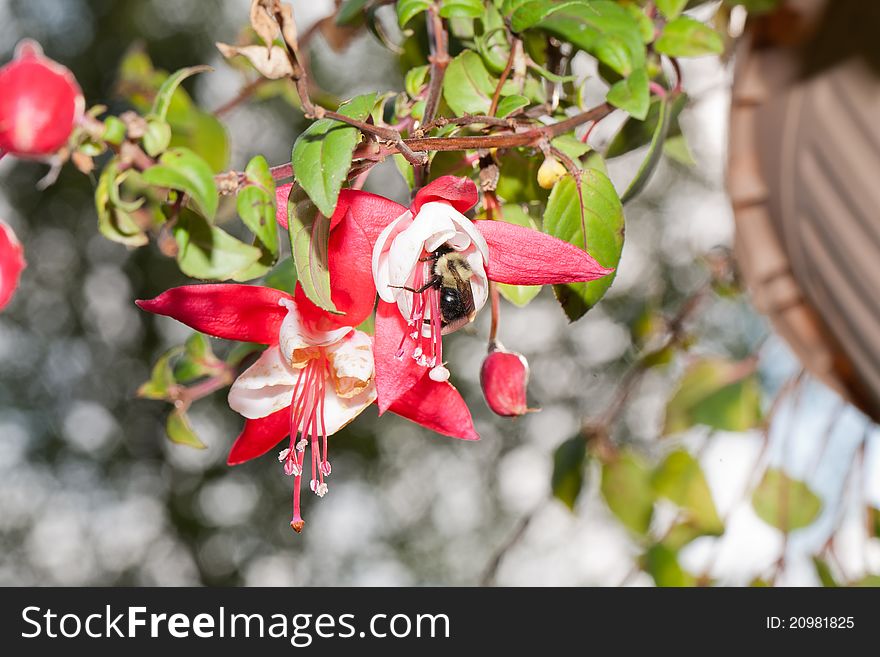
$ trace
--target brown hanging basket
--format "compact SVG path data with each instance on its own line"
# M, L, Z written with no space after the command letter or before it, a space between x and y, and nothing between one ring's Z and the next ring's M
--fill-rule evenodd
M737 260L756 307L769 318L809 371L877 421L880 417L880 65L880 2L865 0L789 0L781 9L750 24L738 48L730 124L728 187L735 211Z

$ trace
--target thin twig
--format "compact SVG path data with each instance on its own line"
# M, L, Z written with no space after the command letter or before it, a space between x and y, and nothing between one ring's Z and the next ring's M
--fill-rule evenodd
M488 114L494 117L497 110L502 88L511 72L518 50L522 41L518 38L513 38L511 43L509 56L505 67L497 84L492 100Z
M535 516L543 505L543 502L522 517L507 540L498 547L490 559L484 571L480 580L480 586L492 586L498 571L503 560L509 551L522 539Z

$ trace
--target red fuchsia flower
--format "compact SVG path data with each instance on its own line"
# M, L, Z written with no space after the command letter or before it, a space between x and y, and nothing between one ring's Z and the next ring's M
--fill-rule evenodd
M0 156L7 153L25 157L43 157L53 154L65 145L74 127L83 115L85 103L82 93L72 73L65 67L43 55L41 47L34 41L24 40L17 46L14 60L0 69Z
M18 285L20 275L26 264L23 253L23 248L10 227L4 221L0 220L0 312L9 303Z
M518 353L506 351L501 345L496 343L491 348L481 367L480 377L481 387L488 406L496 414L508 417L519 416L534 410L528 408L526 399L529 374L529 367L526 358Z
M333 303L344 315L332 315L312 304L298 284L293 296L273 288L235 284L210 284L176 287L149 301L137 301L140 307L150 312L170 316L203 333L222 338L269 345L260 358L233 383L228 396L229 406L246 418L245 427L230 451L228 463L233 466L265 454L289 435L288 445L279 455L285 473L295 477L291 526L298 532L304 527L300 505L300 488L305 466L305 447L310 446L311 490L319 496L326 494L331 467L328 457L328 438L351 421L376 399L372 337L355 329L374 310L375 290L369 268L371 246L392 203L384 198L367 194L349 195L344 191L331 221L328 255ZM467 408L450 384L415 387L389 409L441 434L468 439L476 438ZM279 223L286 224L286 210L278 212ZM278 206L286 209L286 197Z
M443 360L442 336L471 322L487 300L489 281L523 285L560 284L595 280L614 271L600 265L589 254L575 246L535 230L501 221L472 221L462 214L474 206L478 199L477 187L470 179L444 175L417 192L409 210L398 205L399 215L388 218L388 224L378 237L373 250L372 269L380 300L376 320L375 348L377 393L380 413L392 407L399 399L425 380L445 382L449 375Z

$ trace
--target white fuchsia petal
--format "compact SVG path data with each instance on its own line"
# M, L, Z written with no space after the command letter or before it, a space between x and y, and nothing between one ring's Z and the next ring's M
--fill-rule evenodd
M353 328L345 326L331 331L319 331L309 325L300 314L294 301L283 299L278 302L288 310L287 315L283 321L279 331L279 344L282 354L292 363L294 351L333 344L344 338Z
M337 394L343 397L351 397L365 389L374 376L374 363L372 351L372 338L365 333L356 330L348 338L326 348L328 358L332 372L332 378Z
M484 237L469 219L447 203L439 202L432 202L424 204L419 214L427 211L446 216L455 226L458 234L450 241L450 245L457 250L465 250L470 244L474 244L484 260L488 260L489 254L488 246Z
M249 419L257 419L262 418L290 405L299 373L290 367L281 355L279 347L269 347L257 361L236 379L229 391L228 402L232 409Z
M392 244L397 235L408 227L412 219L412 213L407 211L384 228L377 239L372 254L372 269L375 285L380 298L390 303L394 301L397 292L390 287L389 258L389 252Z
M371 380L364 391L357 395L349 398L343 398L337 395L334 386L328 384L325 388L324 407L324 424L328 436L337 432L353 420L364 410L376 400L376 393L375 382Z
M394 238L388 256L390 286L398 286L392 289L395 299L405 291L399 288L407 285L412 276L413 271L425 251L432 252L456 236L456 225L446 213L437 207L446 205L441 203L430 203L425 205L409 226Z

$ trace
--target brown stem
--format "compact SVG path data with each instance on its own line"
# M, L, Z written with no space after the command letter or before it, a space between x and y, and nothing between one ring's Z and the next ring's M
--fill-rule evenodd
M543 505L543 502L535 508L524 515L517 524L513 532L508 538L495 552L491 558L481 578L480 582L481 586L490 586L493 584L499 568L504 558L507 554L523 537L531 522Z
M243 86L236 96L215 109L213 113L216 117L220 118L242 103L248 100L261 86L270 81L266 78L261 77Z
M505 118L499 118L487 115L464 115L466 116L449 118L445 117L438 117L429 123L422 126L415 130L413 134L417 137L422 137L433 129L450 125L463 126L479 124L511 129L515 129L518 122L523 122L527 119Z
M430 6L428 27L429 37L433 37L429 59L431 64L430 75L430 80L423 118L423 123L430 123L436 115L442 93L442 85L446 69L450 60L447 47L448 36L442 19L439 15L437 5Z
M521 42L519 38L513 38L511 43L509 56L505 68L500 77L494 93L488 114L494 117L497 110L502 88L510 74Z

